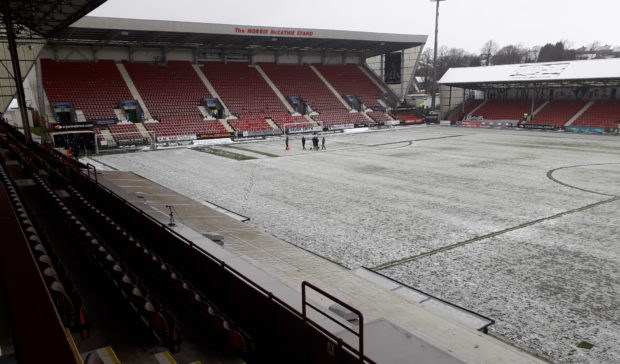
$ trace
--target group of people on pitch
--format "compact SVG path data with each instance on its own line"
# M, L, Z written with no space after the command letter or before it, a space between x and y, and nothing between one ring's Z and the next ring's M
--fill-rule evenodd
M318 150L319 150L319 137L315 134L312 139L312 145L313 145L311 149ZM325 143L325 136L322 136L321 141L321 148L322 150L326 150ZM306 141L305 136L302 136L301 143L302 141L302 147L305 151L306 149L305 145Z
M312 145L313 145L311 149L315 150L319 150L319 137L315 134L312 139ZM320 139L321 145L321 150L326 150L325 143L325 136L322 136L321 141ZM306 140L305 136L302 136L301 141L303 150L306 150ZM290 150L289 143L289 138L290 137L286 136L285 143L285 148L286 150Z

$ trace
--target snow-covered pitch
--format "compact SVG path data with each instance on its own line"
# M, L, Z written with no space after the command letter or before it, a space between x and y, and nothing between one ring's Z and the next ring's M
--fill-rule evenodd
M250 224L275 236L351 268L362 265L496 320L489 333L561 363L620 363L620 171L620 137L533 131L431 127L406 128L366 133L326 135L326 151L301 150L300 137L290 137L291 151L285 151L283 139L209 147L205 151L181 149L103 156L99 160L118 169L133 171L199 201L210 201L251 218ZM595 345L588 350L583 342Z

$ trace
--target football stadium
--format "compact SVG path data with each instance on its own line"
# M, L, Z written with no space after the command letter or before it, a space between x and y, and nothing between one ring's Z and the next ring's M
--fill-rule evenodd
M620 58L450 68L438 82L439 108L430 111L408 99L428 36L423 35L119 18L87 16L106 0L5 1L2 5L0 163L0 242L0 363L589 363L620 362Z

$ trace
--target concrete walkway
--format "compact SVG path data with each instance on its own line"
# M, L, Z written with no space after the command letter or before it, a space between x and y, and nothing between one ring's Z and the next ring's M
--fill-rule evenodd
M478 331L467 328L427 310L423 307L369 281L334 263L269 235L207 206L130 172L110 171L102 174L99 181L137 206L161 221L167 219L165 205L173 205L180 225L177 231L193 240L199 240L204 249L242 265L247 265L243 270L281 298L299 308L301 301L301 282L307 281L325 290L361 311L364 315L366 335L365 345L368 356L383 363L403 363L402 358L410 358L416 362L467 363L541 363L542 361L516 348ZM223 248L205 238L203 233L216 233L223 236ZM331 303L317 298L318 302L326 309Z

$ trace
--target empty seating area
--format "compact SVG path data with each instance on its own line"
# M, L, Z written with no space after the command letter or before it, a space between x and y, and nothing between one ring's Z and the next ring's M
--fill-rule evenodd
M456 121L461 120L475 109L485 101L486 100L470 100L465 106L465 107L464 111L455 111L451 118L450 117L451 122L455 122Z
M237 116L238 120L228 120L234 129L241 132L248 130L269 130L273 128L264 121L264 117L270 117L276 114L288 113L285 106L257 70L246 62L201 62L201 69L216 90L222 100L226 105L230 112Z
M312 109L321 115L313 116L313 119L322 121L326 125L355 124L364 124L368 122L366 118L358 113L349 114L348 110L344 106L314 72L309 65L278 65L271 63L260 63L261 67L285 97L294 96L298 96L308 103Z
M324 126L343 125L366 125L369 121L363 114L359 112L355 112L351 113L346 110L342 109L330 109L332 110L327 110L317 115L312 116L313 119L322 122Z
M287 113L280 113L272 115L272 119L276 124L279 128L280 127L283 131L284 125L292 123L308 123L309 127L312 123L312 126L316 126L316 123L308 121L303 115L293 116Z
M161 304L159 300L150 293L148 288L109 245L110 240L106 243L98 238L78 220L74 223L81 228L75 235L81 243L83 249L88 252L93 260L108 278L137 316L149 329L158 342L174 353L179 351L181 342L180 329L175 319L169 311ZM118 232L122 235L122 230L117 224L88 202L82 196L81 201L91 214L91 219L96 214L101 224L105 224L109 232ZM80 217L88 216L84 209L80 209ZM129 240L125 232L125 240ZM117 243L124 241L119 239Z
M553 100L548 103L537 113L534 116L532 120L527 123L532 124L537 124L552 125L560 127L564 125L569 120L582 108L586 105L587 101L581 100Z
M294 96L298 96L308 103L313 110L320 113L328 110L339 109L347 110L308 65L277 65L273 63L260 63L261 67L285 97Z
M1 164L8 154L11 165L10 172L25 180L37 175L35 184L23 183L15 188L27 192L27 203L23 211L33 212L43 237L49 238L69 272L80 278L76 285L92 313L91 337L87 343L76 342L78 352L90 352L95 348L112 345L120 360L139 363L153 362L152 353L160 352L162 343L173 352L179 350L181 328L185 334L183 349L173 356L177 362L187 363L202 360L213 362L255 362L306 361L309 352L315 363L357 362L361 354L354 349L337 352L337 358L321 349L338 338L325 329L309 326L303 313L250 278L191 241L184 238L107 187L107 178L77 161L36 144L25 145L23 134L5 123L0 123L0 143L4 151L0 155ZM56 318L52 302L39 300L40 306L49 308ZM28 243L25 238L23 246L29 259ZM33 259L34 277L40 277ZM190 359L188 353L205 353ZM43 186L42 179L51 191L35 186ZM25 351L31 352L32 345L25 345ZM4 140L9 140L11 148L5 147ZM26 328L38 331L36 325ZM12 162L21 155L20 163ZM47 293L41 279L41 289ZM32 342L38 349L40 342ZM86 169L95 173L84 174ZM161 341L153 340L158 335Z
M158 122L143 123L144 128L158 137L187 136L202 134L230 135L226 127L216 120L204 120L198 108L201 99L212 96L189 61L172 61L159 65L122 61L151 114ZM308 122L305 116L293 116L255 67L246 62L205 62L200 63L200 68L236 119L228 119L228 124L241 135L246 131L261 132L253 135L263 135L277 131L287 124ZM116 118L114 111L121 101L133 99L114 61L102 60L95 62L59 62L42 58L43 85L50 102L66 102L83 111L87 121ZM320 122L325 127L366 125L370 122L386 122L393 119L413 123L422 121L418 114L389 115L380 111L350 112L314 71L310 65L261 63L261 67L283 95L300 97L310 108L312 121ZM317 65L312 66L342 95L351 94L356 96L368 107L379 106L380 88L356 65ZM472 113L487 120L522 120L525 113L529 114L547 101L540 100L510 100L470 100L463 110L455 110L449 120L455 122ZM617 128L620 121L620 100L598 100L570 125ZM549 102L527 123L563 126L587 104L589 100L554 100ZM118 145L149 142L134 124L115 124L107 127ZM94 133L101 134L97 128ZM114 144L109 136L108 142Z
M412 123L420 123L424 121L423 117L417 114L398 114L400 115L391 114L392 117L396 120L400 120L401 122Z
M314 65L319 71L336 90L342 95L352 94L356 96L368 107L381 106L377 100L380 96L382 92L372 80L360 69L358 65L353 64L341 65L318 65Z
M273 127L266 122L265 117L261 114L257 114L250 113L242 115L236 119L228 119L227 121L235 130L239 132L248 131L268 131L273 130Z
M95 232L84 218L84 214L74 212L71 202L51 187L45 179L31 171L38 171L43 161L37 159L31 160L20 158L23 172L34 181L33 187L21 187L29 192L28 209L33 209L33 204L54 214L39 212L35 219L29 219L25 206L20 204L18 208L24 218L24 230L28 232L32 253L41 271L41 275L47 284L50 295L65 326L78 333L83 340L90 337L90 326L89 317L75 286L69 278L69 271L75 273L76 259L82 261L78 264L92 272L105 273L116 288L119 295L125 298L127 309L133 310L136 314L135 321L123 322L128 325L144 324L157 340L158 345L164 345L173 353L179 351L181 341L179 328L174 318L148 290L144 284L127 267L115 252L100 238L101 230ZM80 274L78 282L82 290L87 285L94 285L92 292L106 292L99 281L83 282L86 278ZM49 230L50 225L62 225L70 237L68 242L55 232ZM94 299L115 307L113 295L102 295L97 298L89 297L91 304ZM124 315L112 309L106 312L106 321L117 322ZM109 232L121 230L109 218L102 220ZM60 239L65 246L58 250L63 253L62 259L55 251ZM50 220L43 223L40 219L42 215L54 215ZM61 262L72 261L71 270L66 270ZM39 224L46 234L38 235ZM19 198L15 189L11 188L17 202ZM98 337L101 333L101 327L95 327ZM97 311L98 320L101 324L101 311Z
M106 214L91 203L73 187L68 188L74 197L81 212L85 216L89 216L97 222L99 228L108 230L106 236L110 242L114 242L114 247L124 258L128 263L142 267L140 272L152 278L160 291L166 291L192 309L197 318L203 321L202 325L216 337L222 343L227 345L238 354L246 353L250 346L249 338L242 330L238 328L212 304L207 299L205 295L197 290L176 270L161 257ZM174 352L178 352L181 341L179 328L171 313L164 309L161 301L149 294L149 289L143 284L137 283L136 275L130 272L126 264L120 263L113 264L109 261L108 265L112 264L111 276L129 301L139 300L137 307L144 307L144 312L149 322L163 340L165 345ZM94 254L103 256L100 246ZM111 259L106 255L106 261Z
M185 61L170 61L164 65L155 65L144 63L135 63L123 61L125 66L153 118L163 123L194 125L191 123L203 120L198 107L202 99L211 97L210 93L199 78L189 62Z
M488 100L483 106L476 110L475 114L483 117L487 120L523 120L524 113L531 114L532 108L532 100ZM533 109L536 110L545 101L541 100L535 100Z
M41 59L42 75L44 88L50 103L61 102L71 102L74 108L82 110L87 121L106 119L117 119L113 109L118 107L121 101L133 99L113 60L100 60L96 62L58 62L48 59Z
M72 281L53 248L42 239L24 206L11 179L0 165L0 178L11 198L14 207L19 215L22 230L26 233L32 254L36 262L60 317L65 327L79 333L83 340L89 337L89 327L88 314ZM56 199L58 197L46 186L46 192ZM42 181L38 176L34 176L35 182L40 185ZM67 215L67 211L62 211Z
M391 118L387 116L384 112L376 111L372 111L367 113L367 115L371 117L374 121L381 122L389 121L392 120Z
M141 140L144 138L139 131L135 124L131 123L127 124L117 124L109 125L108 127L114 138L118 142L122 140L125 141L134 141Z
M609 128L618 128L618 124L620 123L620 100L597 100L587 109L588 110L570 125L573 126L587 126Z
M186 135L192 135L204 133L212 134L219 133L228 133L224 126L218 120L198 120L200 121L183 122L173 123L175 122L143 123L146 129L154 133L156 137L163 136Z

